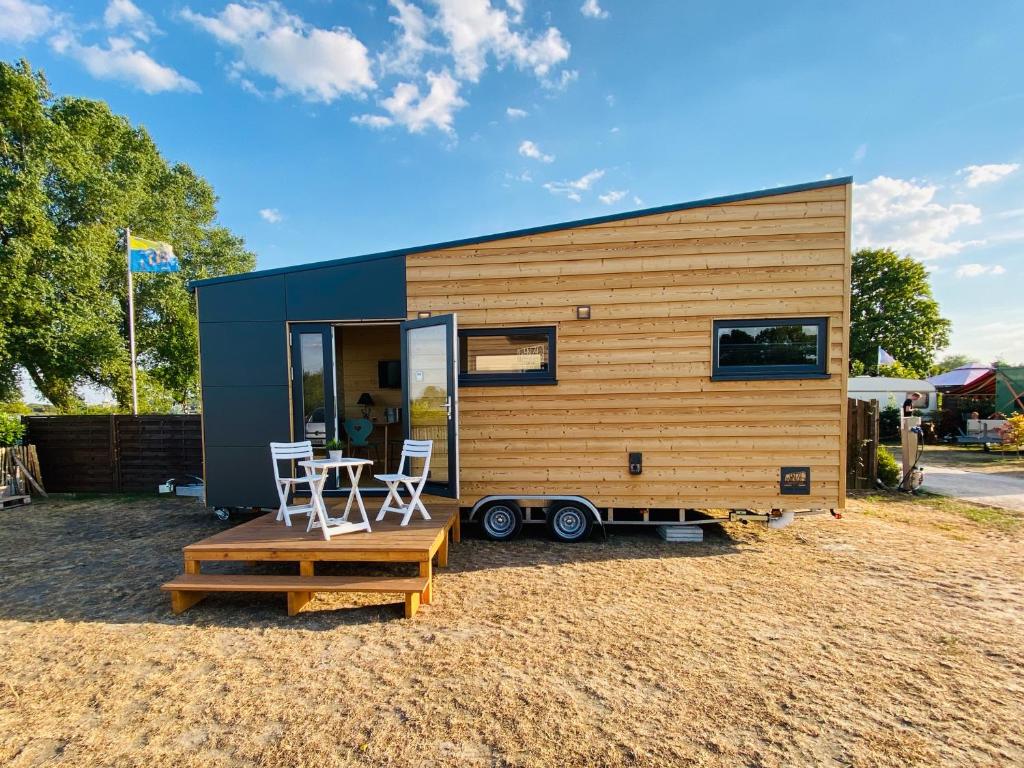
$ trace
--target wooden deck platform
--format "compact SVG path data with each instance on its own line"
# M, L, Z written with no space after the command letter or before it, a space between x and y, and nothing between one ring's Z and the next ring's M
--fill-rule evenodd
M406 617L414 615L420 603L428 604L432 601L433 561L436 556L438 567L446 567L448 559L449 530L456 544L460 539L459 509L454 503L427 503L432 520L412 519L407 527L399 526L397 514L372 524L373 531L344 534L325 540L319 530L306 533L304 517L294 519L291 528L275 520L276 512L266 514L183 548L185 576L164 584L163 590L171 592L173 612L179 613L194 605L212 591L263 591L288 593L289 615L299 612L316 591L393 592L406 594ZM315 562L418 563L420 579L401 581L390 577L328 578L315 576ZM258 575L233 574L230 578L211 574L206 579L196 579L202 572L202 563L212 561L243 561L249 563L265 561L291 561L299 563L299 579L274 579ZM310 578L308 586L302 581Z

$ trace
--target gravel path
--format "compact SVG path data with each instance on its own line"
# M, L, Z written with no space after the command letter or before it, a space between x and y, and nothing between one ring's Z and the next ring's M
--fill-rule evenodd
M1024 512L1024 479L970 471L949 467L923 464L924 476L923 490L934 493L1019 512Z

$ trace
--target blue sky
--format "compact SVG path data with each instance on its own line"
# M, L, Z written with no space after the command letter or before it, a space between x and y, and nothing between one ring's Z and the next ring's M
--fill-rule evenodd
M973 13L960 2L674 2L482 0L289 0L279 3L0 0L0 50L7 61L22 56L45 70L56 93L99 98L149 130L169 160L187 162L212 183L220 197L220 220L246 239L264 269L849 174L857 182L854 245L892 245L928 263L943 312L955 322L951 351L1024 362L1024 256L1024 44L1024 3L992 1Z

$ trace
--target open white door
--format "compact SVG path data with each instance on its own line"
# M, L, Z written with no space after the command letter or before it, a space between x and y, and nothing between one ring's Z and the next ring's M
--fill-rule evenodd
M459 498L458 423L458 353L456 319L454 313L404 322L401 326L402 366L404 372L403 392L406 438L434 441L428 480L425 487L427 493L450 498Z

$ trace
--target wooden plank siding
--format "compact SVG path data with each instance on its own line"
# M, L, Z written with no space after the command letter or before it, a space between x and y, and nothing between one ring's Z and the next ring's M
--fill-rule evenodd
M841 185L588 225L407 255L408 314L456 312L460 328L554 325L557 329L557 385L459 388L461 503L468 506L484 495L581 494L603 508L843 508L845 495L846 389L850 276L850 187ZM717 319L804 317L829 318L829 379L711 381L712 321ZM811 466L811 496L779 495L780 466ZM639 477L627 474L627 452L643 451L644 471ZM592 320L576 320L576 305L591 305Z

